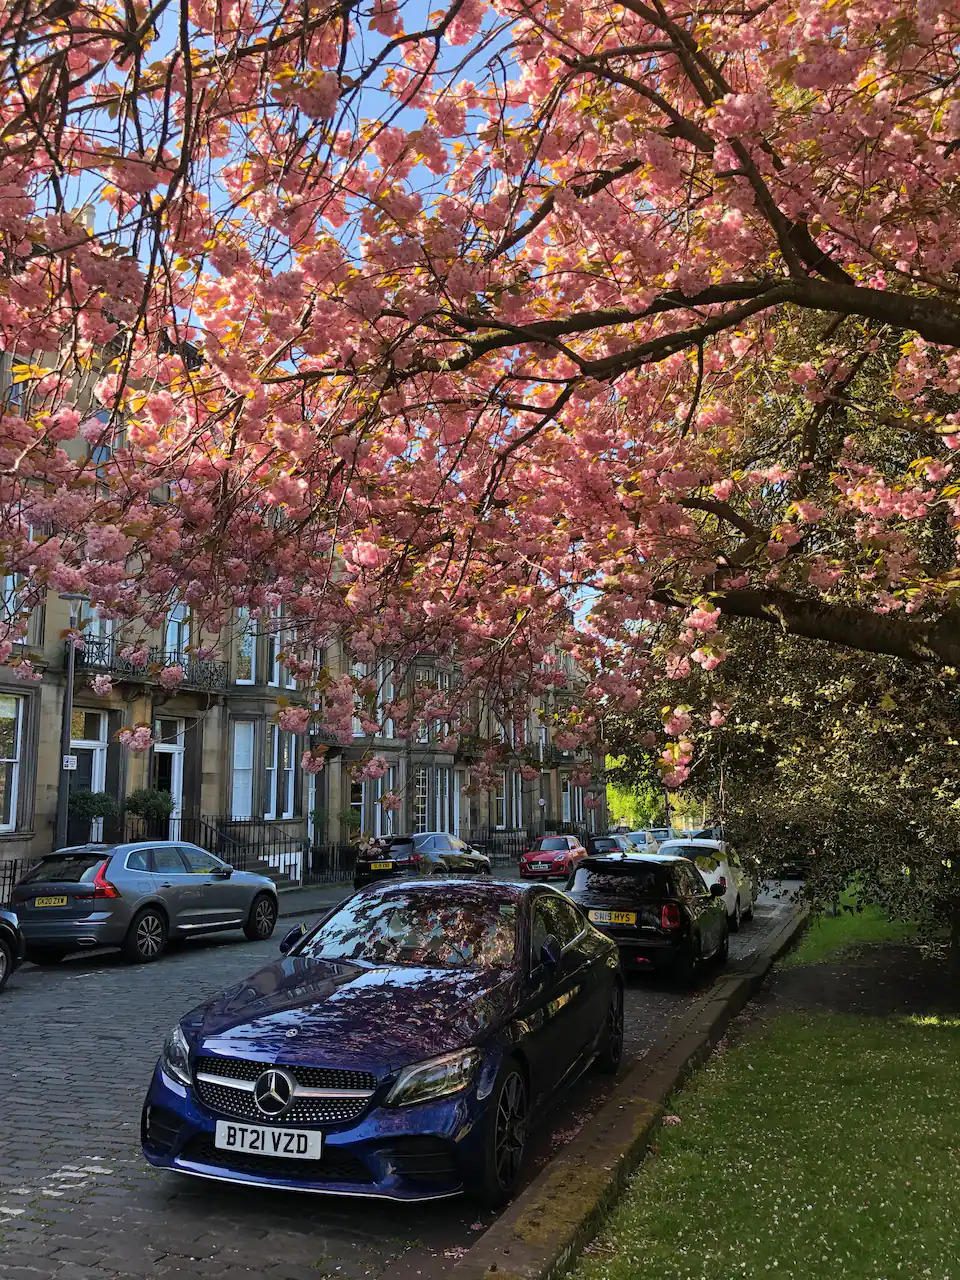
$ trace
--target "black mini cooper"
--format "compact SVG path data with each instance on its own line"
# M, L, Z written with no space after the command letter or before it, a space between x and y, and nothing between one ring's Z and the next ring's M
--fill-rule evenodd
M567 883L567 894L581 907L593 924L617 943L624 970L670 969L681 981L693 981L702 963L711 958L723 963L728 955L729 927L720 884L709 889L696 865L684 857L637 855L590 856L581 862Z

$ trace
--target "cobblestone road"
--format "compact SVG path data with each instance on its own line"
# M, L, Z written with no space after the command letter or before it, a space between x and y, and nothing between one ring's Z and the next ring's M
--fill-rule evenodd
M23 966L0 998L0 1277L4 1280L143 1280L170 1276L208 1280L319 1280L358 1277L432 1280L442 1274L491 1220L460 1201L393 1208L380 1202L336 1200L215 1185L153 1170L141 1159L138 1144L141 1100L164 1034L185 1010L276 954L276 940L257 945L229 936L177 946L156 965L131 968L109 953L73 959L52 971ZM655 1041L689 998L666 983L641 978L628 984L627 1047L634 1055ZM598 1076L582 1080L535 1142L532 1170L565 1142L603 1097ZM754 952L787 905L765 897L753 922L731 941L732 967Z

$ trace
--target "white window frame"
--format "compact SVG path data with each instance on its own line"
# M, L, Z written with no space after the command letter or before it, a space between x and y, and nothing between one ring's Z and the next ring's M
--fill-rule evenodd
M253 817L256 746L256 728L254 720L234 720L233 725L233 739L231 755L231 818L238 820L248 820ZM245 812L237 812L237 779L242 776L246 779ZM249 764L238 764L238 744L247 740Z
M277 780L279 761L279 727L275 724L267 724L264 742L264 767L263 771L265 792L264 820L276 820ZM272 754L272 764L269 762Z
M258 632L248 608L241 608L238 612L238 618L242 625L237 638L237 671L239 671L239 661L247 644L250 646L250 677L242 677L237 674L234 683L240 685L253 685L257 683Z
M280 816L283 820L293 819L295 806L296 748L295 735L287 731L281 731L277 739L278 752L277 759L277 773L278 799L282 798L282 809ZM288 750L288 765L284 765L284 755Z
M567 823L571 822L571 792L570 775L564 772L561 776L561 820Z
M413 817L413 833L419 833L428 830L430 780L429 776L430 772L428 766L418 766L415 775Z
M395 721L389 717L384 720L384 710L395 700L395 667L393 660L382 660L377 667L378 693L377 717L380 724L380 736L387 739L392 739L396 737L396 728Z
M351 665L351 674L355 679L364 680L368 678L370 671L368 664L354 661ZM367 736L360 717L355 714L352 719L352 731L354 738L362 738Z
M180 821L182 816L186 724L185 719L173 716L155 715L153 754L171 754L171 793L174 803L169 819L170 839L178 838ZM174 741L162 739L159 725L163 720L169 720L175 723L177 727Z
M17 830L18 807L21 763L22 765L24 711L26 700L23 696L3 692L0 696L0 701L9 700L14 703L14 756L0 758L0 767L11 766L9 770L10 779L9 794L9 820L0 822L0 831L9 832Z
M267 685L271 687L281 687L281 665L279 656L281 645L280 616L280 610L277 606L269 615L268 629L266 633L267 645Z
M433 770L435 785L435 797L434 810L436 818L436 830L451 833L451 803L452 769L446 766L439 766Z
M366 780L359 781L355 779L350 782L350 809L358 813L360 820L357 826L357 834L361 836L364 832L364 818L367 807L368 793L368 785Z
M168 610L164 626L163 652L165 661L179 662L187 656L186 652L190 641L190 618L189 607L181 602L173 606ZM171 633L176 637L176 645L170 645Z
M374 818L374 834L379 837L394 834L394 826L397 815L392 811L385 809L380 802L385 794L397 791L397 765L390 765L385 774L376 780L375 791Z

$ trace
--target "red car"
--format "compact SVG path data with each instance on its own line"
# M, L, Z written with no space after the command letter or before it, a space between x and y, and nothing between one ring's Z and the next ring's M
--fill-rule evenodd
M524 851L520 859L519 870L521 877L561 877L566 878L586 855L586 850L577 838L572 836L552 836L548 835L540 838L530 849Z

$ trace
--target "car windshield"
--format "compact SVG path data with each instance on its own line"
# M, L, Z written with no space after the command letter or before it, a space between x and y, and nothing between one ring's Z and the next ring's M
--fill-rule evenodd
M109 857L112 849L72 854L63 852L43 858L29 870L20 883L61 882L75 883L92 881L96 873L96 869Z
M540 851L553 851L566 850L568 846L566 838L542 838L535 848Z
M446 885L442 893L417 892L408 896L392 895L385 898L357 896L335 913L309 939L300 953L315 958L357 961L379 966L406 965L461 969L505 968L513 963L516 948L517 902L478 894L453 895Z
M627 900L665 896L665 883L661 867L636 861L629 862L582 865L576 871L572 887L573 893L583 893L605 899Z
M718 851L708 846L689 844L662 845L661 853L684 857L694 861L701 870L709 872L715 871L719 865L720 857Z

